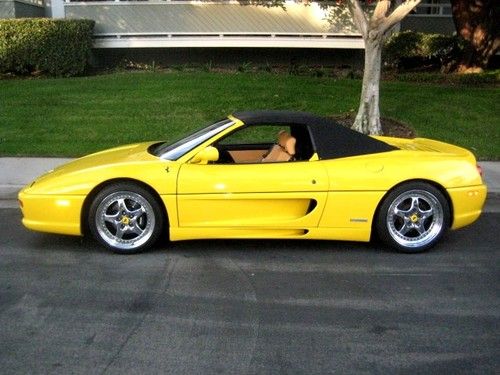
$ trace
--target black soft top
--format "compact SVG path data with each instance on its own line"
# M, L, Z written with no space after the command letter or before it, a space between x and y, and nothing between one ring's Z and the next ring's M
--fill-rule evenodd
M269 110L261 111L243 111L233 113L233 116L242 121L248 126L262 124L288 125L292 127L300 125L308 127L312 137L313 146L321 159L329 159L352 156L386 152L396 150L397 148L386 143L371 137L348 128L330 119L304 112Z

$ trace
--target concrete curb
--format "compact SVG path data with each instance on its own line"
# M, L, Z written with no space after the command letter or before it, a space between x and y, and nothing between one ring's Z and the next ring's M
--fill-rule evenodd
M73 160L69 158L26 158L6 157L0 159L0 208L11 207L17 207L17 194L20 189L40 175L60 165ZM492 161L483 161L478 163L483 170L484 179L488 187L488 196L484 211L487 212L500 212L500 162Z

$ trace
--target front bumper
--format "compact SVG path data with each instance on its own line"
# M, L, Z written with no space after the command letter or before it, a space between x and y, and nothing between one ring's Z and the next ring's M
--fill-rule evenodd
M20 205L23 216L22 223L27 228L36 231L72 235L82 235L81 224L81 212L85 198L85 196L67 195L49 195L29 194L23 189L18 195Z

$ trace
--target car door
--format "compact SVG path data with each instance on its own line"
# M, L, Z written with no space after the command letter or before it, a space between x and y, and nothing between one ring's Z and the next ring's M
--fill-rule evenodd
M183 164L179 171L177 187L178 219L179 227L264 228L291 228L304 229L318 225L325 204L328 186L328 176L322 161L296 161L298 162L242 164Z

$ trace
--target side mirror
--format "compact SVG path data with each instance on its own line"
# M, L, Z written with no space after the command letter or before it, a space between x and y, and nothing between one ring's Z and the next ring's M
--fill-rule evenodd
M195 164L206 164L209 162L213 162L218 160L219 158L219 154L218 149L212 146L209 146L204 149L196 154L190 161L190 163Z

